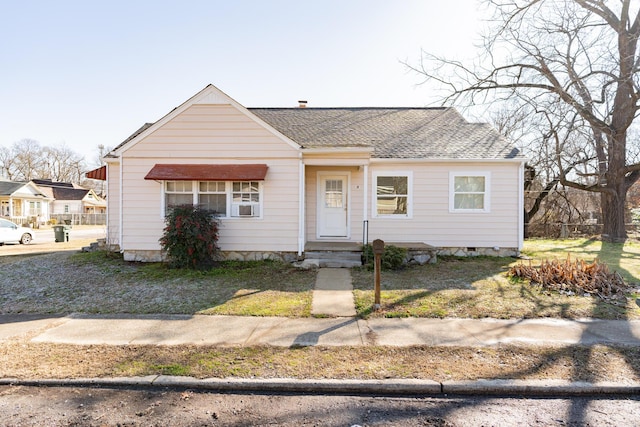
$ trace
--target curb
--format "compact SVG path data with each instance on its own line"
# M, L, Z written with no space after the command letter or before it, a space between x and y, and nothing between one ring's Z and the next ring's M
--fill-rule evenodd
M238 379L234 378L222 379L214 378L202 379L180 376L150 375L141 377L90 378L66 379L32 379L0 378L0 386L76 387L117 387L182 388L223 392L306 393L393 395L428 395L432 396L459 395L512 395L537 397L548 396L601 396L634 395L640 394L640 383L625 384L612 382L592 383L561 380L500 380L450 381L440 382L429 380L403 379L387 380L358 380L354 379L336 380L332 379L304 380L287 378L275 379Z

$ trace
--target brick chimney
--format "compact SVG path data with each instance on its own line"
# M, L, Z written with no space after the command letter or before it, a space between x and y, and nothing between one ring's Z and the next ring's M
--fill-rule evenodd
M306 108L307 104L307 101L305 100L300 100L298 101L299 103L299 108Z

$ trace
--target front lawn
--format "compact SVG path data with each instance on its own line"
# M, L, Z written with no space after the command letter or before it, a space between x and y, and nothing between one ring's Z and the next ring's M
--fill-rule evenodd
M124 262L120 256L97 252L72 254L63 253L3 258L0 263L0 313L63 314L77 312L103 314L206 314L309 317L316 274L315 270L299 270L287 264L276 262L227 262L210 271L171 270L164 265ZM356 308L361 317L402 317L523 318L546 317L624 319L640 319L639 293L630 293L628 299L617 304L579 295L570 296L544 290L527 282L510 279L506 274L509 267L518 261L512 258L479 257L475 258L441 257L437 264L411 267L399 271L382 273L382 310L373 312L373 272L363 269L352 269ZM522 253L531 258L534 264L545 258L565 259L568 253L573 257L593 260L598 256L636 288L640 288L640 243L610 244L593 240L578 239L574 240L528 240Z
M488 257L468 258L440 257L437 264L408 268L398 271L385 271L382 275L381 309L373 312L373 273L363 268L352 272L357 311L362 317L404 317L523 318L546 317L574 318L640 319L640 308L637 304L638 293L632 293L626 301L615 303L581 295L571 296L546 291L525 281L509 279L506 274L510 266L519 261L511 258L494 258ZM530 257L533 264L539 263L541 259L566 258L569 253L573 257L591 261L597 257L617 271L636 288L640 287L640 243L611 244L593 240L578 239L574 240L527 240L522 254Z
M287 264L276 262L226 262L211 271L201 271L170 269L163 264L124 262L120 256L103 252L73 254L61 253L6 259L0 266L0 313L63 314L77 312L102 314L119 313L142 314L225 314L303 317L310 317L312 289L315 283L315 272L299 270Z

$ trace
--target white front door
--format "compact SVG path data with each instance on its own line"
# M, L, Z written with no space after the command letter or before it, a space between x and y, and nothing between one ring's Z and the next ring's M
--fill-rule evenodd
M348 237L348 191L349 179L348 175L332 174L325 175L321 174L318 180L318 237Z

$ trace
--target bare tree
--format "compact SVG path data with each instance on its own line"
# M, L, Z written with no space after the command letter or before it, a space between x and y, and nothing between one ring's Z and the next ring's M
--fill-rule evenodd
M421 65L412 68L429 78L444 84L450 89L444 101L467 105L510 100L529 107L538 120L547 126L546 141L563 185L600 194L605 239L617 241L626 239L625 220L625 204L627 191L640 177L640 164L631 149L638 144L629 137L634 134L634 122L640 106L640 85L638 39L640 35L640 11L635 0L485 0L486 4L494 9L493 31L484 37L484 55L481 61L469 65L424 53ZM572 173L564 172L572 165Z
M32 179L40 177L40 173L45 163L45 159L43 153L43 149L38 141L30 139L23 139L13 144L9 150L5 159L7 162L2 168L7 171L8 177L13 180L24 181L28 181Z
M42 147L38 141L28 139L24 139L14 143L11 147L4 147L0 149L0 170L7 179L15 181L29 181L33 179L50 179L54 181L79 183L83 180L86 166L82 157L64 145L57 147Z
M78 183L83 180L83 173L85 168L84 159L78 154L74 152L66 146L63 145L59 147L46 147L42 150L47 158L39 175L43 178L47 178L59 182L71 182Z
M5 147L0 147L0 177L5 178L9 180L13 180L14 175L15 171L15 159L11 148Z
M573 150L567 149L560 153L563 157L562 163L565 169L559 170L556 156L555 145L548 141L556 135L549 133L550 123L541 121L527 104L519 105L513 102L502 103L502 108L491 115L491 121L496 129L503 135L515 143L528 160L525 167L524 186L524 236L528 237L529 226L537 215L541 221L549 220L549 216L543 210L552 208L557 209L558 201L567 199L553 194L564 189L559 187L562 176L576 173L576 169L593 159L584 153L577 153ZM544 203L548 198L554 198L550 203ZM581 144L572 144L579 147ZM569 145L565 140L564 144Z

